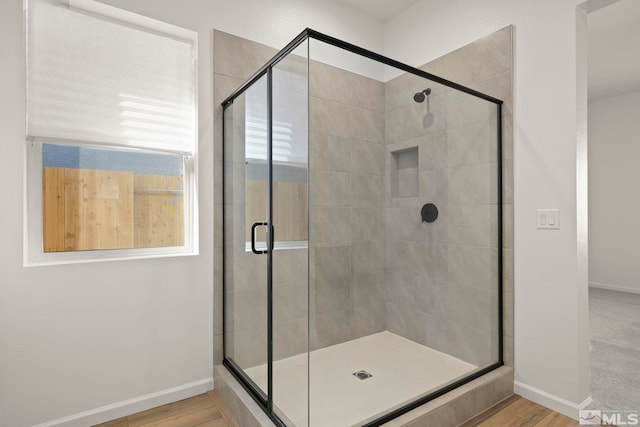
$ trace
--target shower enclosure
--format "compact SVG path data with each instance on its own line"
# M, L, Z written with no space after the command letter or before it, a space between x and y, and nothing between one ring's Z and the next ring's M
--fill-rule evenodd
M277 426L377 426L502 365L501 101L463 86L307 28L223 102L224 363Z

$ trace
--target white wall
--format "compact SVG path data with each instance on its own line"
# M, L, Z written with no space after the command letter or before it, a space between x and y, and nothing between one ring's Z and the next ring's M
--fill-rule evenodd
M213 357L213 274L212 121L209 29L216 28L280 48L307 25L378 51L382 50L382 35L379 22L331 1L291 0L270 1L267 8L260 0L231 1L213 0L105 0L110 4L194 30L199 31L200 129L199 163L200 223L200 256L46 267L23 267L24 108L24 62L22 0L1 0L0 10L0 142L3 148L0 158L0 177L3 183L0 244L0 425L18 427L43 423L113 404L115 409L72 421L65 425L85 425L122 414L118 403L156 393L160 395L126 407L138 409L211 387ZM187 386L174 394L163 394L168 388Z
M604 287L640 293L640 266L638 262L638 243L640 239L640 198L638 198L638 184L640 180L640 90L621 95L589 102L589 214L590 218L589 227L589 281L592 286Z
M399 60L414 65L422 64L510 24L515 26L514 184L515 270L515 350L516 392L577 418L577 407L588 398L588 323L584 263L586 255L586 209L578 209L578 173L584 176L584 169L577 169L578 154L582 148L577 142L577 117L576 68L576 0L454 0L422 0L388 23L385 30L385 51ZM560 231L537 230L535 221L537 208L559 208Z

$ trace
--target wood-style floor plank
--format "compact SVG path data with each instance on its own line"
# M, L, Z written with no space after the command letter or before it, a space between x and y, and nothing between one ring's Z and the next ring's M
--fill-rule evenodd
M572 419L564 415L560 414L556 412L552 412L540 421L535 427L575 427L579 426L578 421Z
M511 427L533 427L545 417L553 411L549 409L525 399L520 398L487 420L477 425L480 427L492 427L496 426Z
M209 410L214 410L219 413L213 402L205 393L191 398L168 404L132 415L128 416L127 419L130 427L154 426L156 422L178 417L198 411L202 409Z
M225 420L224 418L219 418L219 419L211 421L209 421L203 424L198 425L197 427L228 427L228 425Z
M219 411L214 407L195 409L191 411L169 416L152 422L139 425L146 427L169 427L198 426L207 423L223 419Z
M198 424L198 426L196 427L228 427L228 425L224 419L225 418L218 418L217 420L209 421L203 424Z
M216 406L218 408L228 427L240 427L235 421L226 407L222 403L219 399L214 389L206 393L212 400Z
M513 395L483 413L464 423L461 427L575 427L579 426L578 421L570 418L516 395Z
M129 425L126 417L122 417L122 418L117 419L104 423L100 424L95 427L129 427Z
M165 405L105 423L94 427L239 427L213 391L204 394ZM576 427L580 425L577 421L516 395L514 395L461 425L461 427Z
M236 427L227 423L223 417L216 403L209 394L205 393L197 396L154 408L101 424L94 427Z

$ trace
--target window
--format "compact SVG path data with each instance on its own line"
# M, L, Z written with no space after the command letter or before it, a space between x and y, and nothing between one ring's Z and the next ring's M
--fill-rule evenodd
M29 265L192 254L197 252L197 234L195 184L196 140L196 33L89 0L28 0L27 16L27 216L25 262Z
M175 154L160 154L145 152L131 152L49 144L42 144L43 249L44 253L85 250L145 248L183 246L184 242L184 170L183 157Z

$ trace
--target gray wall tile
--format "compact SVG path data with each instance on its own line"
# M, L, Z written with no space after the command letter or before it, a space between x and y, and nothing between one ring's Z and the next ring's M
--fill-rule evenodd
M353 133L350 121L351 117L351 109L348 105L337 102L311 96L309 102L309 124L311 133L321 134L350 139Z
M355 141L351 145L352 149L351 154L351 161L350 172L355 173L364 174L383 175L384 171L384 147L381 145Z
M318 134L311 134L309 144L309 165L310 169L315 170L342 172L349 172L351 167L352 145L350 140L333 136Z
M311 96L337 102L344 104L349 104L353 100L349 97L351 90L351 80L349 77L349 73L341 69L323 63L318 61L311 61L309 68L309 91Z
M244 81L252 75L273 56L277 53L276 49L254 42L221 31L215 30L213 38L213 65L215 73L238 78Z
M385 231L384 232L383 213L380 207L375 207L367 208L353 207L350 208L351 234L352 241L360 241L383 240Z
M332 206L345 207L350 206L351 196L351 179L349 173L338 172L310 171L309 198L309 206Z
M348 119L350 131L349 133L351 138L355 140L380 144L384 143L385 114L381 112L358 107L350 107Z
M310 214L310 235L312 242L319 243L330 243L351 242L351 209L348 207L316 207L311 209Z
M379 175L351 174L351 197L350 202L352 207L373 207L382 208L383 204L383 177Z

